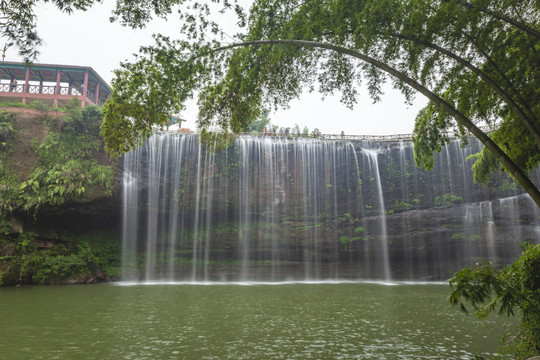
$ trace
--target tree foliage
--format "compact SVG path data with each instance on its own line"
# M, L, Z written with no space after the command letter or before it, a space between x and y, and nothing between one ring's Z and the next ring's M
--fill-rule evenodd
M204 15L186 17L183 29L191 41L172 41L158 35L155 45L143 48L143 56L133 63L122 65L127 71L148 61L155 66L181 71L180 77L197 79L183 85L182 95L173 99L159 100L162 115L174 110L196 91L200 92L198 125L204 138L212 131L225 134L245 131L267 106L285 107L305 89L319 90L324 96L339 93L345 106L354 107L363 82L374 101L381 100L381 85L389 81L404 94L406 101L412 101L416 89L432 100L418 115L414 135L417 164L429 169L433 166L433 153L442 149L452 135L461 136L465 142L470 131L486 145L475 166L476 180L487 180L490 173L501 167L511 173L540 205L539 191L524 174L540 162L540 121L538 54L540 39L537 35L539 6L535 1L476 0L469 2L454 0L435 2L420 0L397 1L393 0L373 1L329 0L325 1L261 0L254 3L247 17L238 20L246 29L235 37L237 44L227 45L218 40L208 42L205 37L208 33L219 34L214 24L204 21ZM119 108L105 116L105 124L115 124L124 129L145 120L147 127L136 126L122 139L115 134L110 150L119 153L135 147L149 134L151 126L158 123L148 115L150 108L143 104L144 111L134 114L131 106L122 113ZM121 78L120 82L139 84L141 77L153 79L153 72L141 67L136 75ZM124 94L113 91L110 106L124 102ZM493 130L488 138L476 125L490 125ZM187 66L193 62L205 65L197 70ZM140 136L133 142L133 131Z
M344 106L353 107L364 84L374 101L380 100L382 83L390 82L404 94L406 101L411 101L417 90L432 100L418 115L414 132L416 163L430 170L433 165L433 152L440 151L452 135L457 134L465 140L469 130L486 145L475 166L476 180L487 180L491 172L501 168L510 172L540 205L540 193L523 173L535 167L540 160L540 111L539 96L540 4L534 0L407 0L403 1L389 0L256 0L247 15L237 5L226 0L216 1L213 5L187 0L119 1L112 18L131 27L142 27L154 16L167 16L179 4L181 41L157 35L155 45L142 48L140 56L132 62L123 64L116 74L112 96L105 109L104 136L109 150L114 156L138 146L167 116L181 110L186 100L198 91L200 108L198 123L203 140L229 139L230 134L246 131L268 106L285 107L305 89L317 90L324 95L339 93ZM212 19L212 10L233 12L242 31L232 38L237 45L224 44L230 39ZM53 1L60 9L90 6L92 1L58 1ZM480 123L493 127L489 138L477 128Z
M501 350L513 354L513 358L525 359L531 356L540 354L540 245L524 244L522 256L514 263L501 269L496 269L489 263L478 264L474 267L462 269L451 278L450 283L453 290L450 297L451 304L458 307L467 314L472 309L477 317L484 318L495 311L500 315L517 316L520 320L519 327L516 334L508 334L509 338Z
M19 179L12 173L7 165L7 153L0 157L0 178L2 185L0 189L0 223L13 212L21 211L36 212L43 206L54 206L64 204L82 197L89 188L93 186L99 187L106 195L112 195L115 178L115 171L111 165L105 165L99 162L99 158L104 156L103 143L100 137L101 112L99 107L90 105L82 110L78 99L74 99L65 108L66 114L61 121L53 119L47 119L50 129L47 137L43 142L33 141L32 145L37 159L28 178L24 179ZM13 114L5 112L1 117L8 118L15 122ZM17 136L12 136L11 141L15 141Z
M96 233L82 234L78 236L78 241L58 243L51 249L37 249L35 240L39 239L35 232L15 234L6 234L0 233L0 242L5 244L9 242L15 245L16 251L11 252L7 255L0 256L0 262L5 270L0 273L0 285L29 284L58 284L71 282L76 279L80 282L98 277L102 279L117 279L120 274L120 243L118 239L105 233Z
M263 133L265 128L270 125L269 111L268 110L264 112L263 112L261 116L257 119L251 122L249 128L250 131L254 131L259 133Z

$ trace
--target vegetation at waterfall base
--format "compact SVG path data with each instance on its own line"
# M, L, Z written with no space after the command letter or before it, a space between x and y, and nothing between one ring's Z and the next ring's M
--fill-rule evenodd
M515 316L520 319L518 328L507 334L503 341L504 345L500 349L500 354L511 354L513 359L525 359L540 354L540 245L534 245L524 243L522 256L512 264L500 269L495 269L491 263L482 263L470 268L465 268L458 272L451 278L450 283L452 290L450 301L452 305L459 306L462 311L468 314L471 308L478 318L485 318L494 311L503 316Z
M84 212L76 215L78 208L89 207L100 198L107 198L113 195L116 181L116 166L108 160L99 132L101 117L100 108L91 105L81 110L80 101L74 99L60 111L51 112L46 109L34 110L18 109L0 110L0 273L0 284L85 282L119 276L119 237L88 225Z
M77 234L74 241L64 241L60 243L51 243L45 244L45 248L37 248L43 245L43 240L39 241L36 233L31 232L9 237L4 234L0 241L0 285L19 284L53 284L86 283L106 280L112 278L119 278L121 269L119 258L120 251L118 238L107 233Z

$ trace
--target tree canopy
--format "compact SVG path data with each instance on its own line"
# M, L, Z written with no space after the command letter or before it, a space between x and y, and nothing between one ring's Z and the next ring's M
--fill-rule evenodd
M142 48L135 61L122 64L113 83L113 93L104 110L103 135L110 153L117 155L135 148L152 133L154 126L163 124L170 114L181 110L186 100L198 93L199 105L198 127L203 139L228 139L230 134L248 130L250 122L258 118L268 106L283 107L306 90L317 90L324 95L339 93L344 106L353 107L361 90L366 87L374 101L380 100L382 84L389 82L403 92L406 101L411 101L418 91L431 101L417 116L414 134L416 164L429 169L433 166L433 152L440 151L453 134L465 140L470 131L486 145L474 164L476 180L487 181L490 173L501 168L511 173L540 206L540 191L527 179L526 172L536 167L540 160L540 56L540 2L533 0L403 0L256 0L246 15L237 4L225 0L215 1L213 5L186 0L119 1L112 17L127 26L142 27L153 16L167 16L179 4L182 39L176 40L156 34L154 45ZM212 21L213 9L231 12L236 15L240 32L231 37ZM53 1L63 11L78 8L85 9L96 0L62 1ZM493 128L488 137L477 127L484 123Z
M270 122L271 121L269 117L269 111L266 111L261 114L260 118L259 118L255 120L250 123L249 130L261 133L264 132L264 129L271 125Z

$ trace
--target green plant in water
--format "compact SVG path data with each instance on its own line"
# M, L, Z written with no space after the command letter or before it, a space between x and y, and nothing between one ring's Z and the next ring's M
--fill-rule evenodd
M350 213L346 213L342 216L344 217L338 217L338 220L343 221L348 221L352 219L352 217Z
M98 234L78 235L76 244L55 244L52 249L38 250L35 245L35 234L29 233L27 234L20 234L16 240L16 247L18 255L11 257L5 261L11 261L10 271L15 272L16 277L20 283L37 283L42 284L76 278L81 275L95 274L101 271L105 271L108 277L119 277L121 272L120 263L120 242L118 238L106 234L96 233Z
M393 204L391 209L392 213L397 212L407 211L411 209L420 202L420 198L415 198L408 202L400 201L396 200Z

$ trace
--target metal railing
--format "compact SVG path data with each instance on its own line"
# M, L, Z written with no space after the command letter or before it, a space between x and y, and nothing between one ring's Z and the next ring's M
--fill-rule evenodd
M307 135L303 134L288 134L277 132L278 133L272 132L263 133L259 132L245 132L238 135L261 137L277 138L300 139L304 138L308 139L341 140L345 141L349 140L363 141L361 140L370 141L389 141L412 140L412 134L381 135L357 135L335 134L311 134Z
M313 139L332 140L355 141L368 141L381 142L404 141L412 141L413 134L374 135L357 135L335 134L311 134L307 135L301 134L288 134L281 132L245 132L237 134L241 136L247 136L289 139ZM499 124L495 124L491 126L478 126L484 133L489 133L497 128ZM459 136L453 131L449 131L445 135L450 138L455 138ZM173 133L178 132L175 130L163 131ZM470 133L469 136L473 136Z

